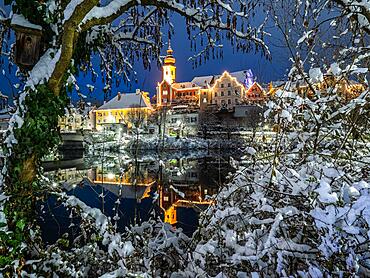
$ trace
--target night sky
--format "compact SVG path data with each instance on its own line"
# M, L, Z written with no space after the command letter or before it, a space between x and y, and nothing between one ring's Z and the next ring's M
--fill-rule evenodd
M268 30L272 35L268 42L272 56L272 61L268 61L259 53L234 53L229 41L223 42L224 48L224 55L223 59L210 60L194 69L192 67L192 62L187 60L191 56L195 54L195 52L190 51L190 40L188 42L184 19L176 15L173 18L173 24L175 29L175 33L171 40L171 44L174 51L174 55L176 59L177 73L177 81L190 81L194 76L211 75L220 74L224 71L236 71L246 69L251 69L259 82L264 83L275 80L285 79L286 73L289 66L288 56L285 49L277 47L273 40L280 36L273 27ZM137 87L149 92L152 97L155 94L157 81L161 81L161 71L154 62L150 71L143 69L141 60L133 64L136 72L137 83L132 81L130 86L126 86L122 81L119 87L113 86L112 92L108 97L109 99L116 95L118 91L123 92L134 92ZM80 92L88 96L87 100L96 103L101 103L103 99L102 89L104 85L99 77L95 84L91 83L91 75L84 76L81 74L77 79L79 83ZM5 71L6 77L0 74L0 91L10 96L18 90L10 87L7 77L14 84L18 82L14 75L15 69L12 69L10 74L8 70ZM86 84L91 84L95 86L94 92L89 94ZM166 54L167 44L162 50L162 55ZM77 94L73 92L72 96L75 101ZM0 0L0 6L4 8L2 0Z

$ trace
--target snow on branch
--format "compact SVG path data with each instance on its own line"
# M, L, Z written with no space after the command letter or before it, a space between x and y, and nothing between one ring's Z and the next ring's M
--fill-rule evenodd
M86 16L82 21L80 28L84 30L96 25L101 25L109 23L120 17L125 11L134 6L154 6L158 8L163 8L177 13L189 19L189 24L202 30L206 30L210 28L224 30L231 32L232 34L241 39L246 39L251 41L256 45L260 46L269 56L270 54L268 48L259 36L263 35L262 26L255 28L249 27L247 33L236 29L236 18L239 17L246 19L252 15L250 15L232 10L231 5L221 1L218 1L216 6L220 7L229 13L233 22L222 22L222 17L214 9L207 7L192 8L175 1L169 1L161 0L157 1L149 0L144 0L139 2L126 0L115 0L110 2L106 5L101 7L94 7Z

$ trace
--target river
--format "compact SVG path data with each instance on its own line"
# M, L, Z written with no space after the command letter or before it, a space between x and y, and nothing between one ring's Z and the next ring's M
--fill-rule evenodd
M158 217L177 228L181 228L189 236L194 232L198 225L199 212L203 210L212 204L212 195L217 194L221 185L227 182L229 173L233 173L232 158L237 159L242 155L237 151L230 152L222 151L196 151L144 152L136 156L129 153L120 153L108 152L103 155L46 163L44 164L45 174L55 186L60 185L68 194L75 195L91 207L98 208L111 218L119 231L123 231L128 225L138 224L149 219L149 217ZM68 210L51 195L41 207L41 216L39 220L45 242L52 242L67 232L69 237L75 238L80 234L79 223L80 219Z

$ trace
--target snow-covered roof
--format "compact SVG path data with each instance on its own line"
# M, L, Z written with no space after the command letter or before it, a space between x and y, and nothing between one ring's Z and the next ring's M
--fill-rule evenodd
M249 69L240 71L232 72L231 71L230 75L238 80L238 82L243 83L244 83L247 77L253 77L253 74L251 70Z
M41 31L42 29L43 28L39 25L34 24L28 21L23 15L19 14L13 14L11 21L11 25L14 25L22 27L29 29L32 29Z
M177 83L173 83L172 86L171 84L172 88L177 89L187 89L194 88L198 87L197 84L196 84L192 82L181 82Z
M123 94L115 96L115 97L97 109L98 110L120 109L132 108L133 107L147 108L152 109L152 107L149 100L141 94L131 93L127 94Z
M210 84L211 84L214 78L214 76L210 75L212 76L200 76L194 77L192 81L191 82L201 87L205 87Z
M247 78L255 80L254 79L253 73L251 69L246 69L244 70L232 72L229 72L229 74L233 77L237 79L237 81L243 84L244 84ZM215 78L216 79L220 78L223 75L216 75Z

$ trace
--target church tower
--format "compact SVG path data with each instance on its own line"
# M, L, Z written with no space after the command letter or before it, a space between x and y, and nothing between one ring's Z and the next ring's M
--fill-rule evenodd
M170 85L175 82L176 74L175 58L173 56L173 51L171 47L170 40L169 43L166 58L165 56L163 67L163 80L169 83Z

